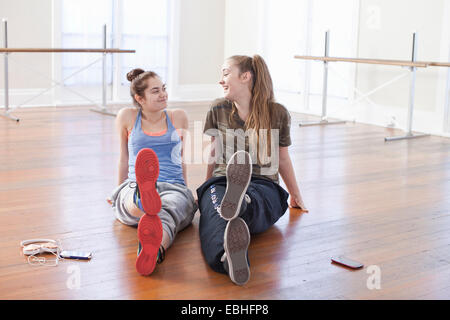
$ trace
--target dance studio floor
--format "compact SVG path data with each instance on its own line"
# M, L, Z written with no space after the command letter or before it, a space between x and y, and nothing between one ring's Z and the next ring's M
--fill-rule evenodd
M141 276L135 271L137 244L136 229L123 225L114 218L113 212L105 200L117 184L118 140L114 125L114 118L89 111L88 107L65 107L61 108L23 108L14 113L22 119L18 124L0 117L0 299L450 299L450 139L436 136L389 142L384 141L385 136L403 133L398 130L354 123L327 126L299 127L298 122L316 117L292 113L291 146L290 151L302 195L310 213L302 214L292 208L267 232L253 236L249 250L252 279L243 287L235 286L227 276L213 272L203 259L198 236L198 210L192 225L178 235L174 244L167 252L166 259L149 278ZM59 239L65 250L93 251L93 259L88 262L65 260L55 267L31 266L21 252L20 241L34 238ZM194 133L204 119L208 103L172 103L171 107L180 107L188 110L192 140L201 141ZM203 182L206 172L206 164L188 164L188 186L194 191ZM345 255L364 264L364 268L354 271L331 263L330 258L337 255ZM194 144L193 157L201 158L202 146Z

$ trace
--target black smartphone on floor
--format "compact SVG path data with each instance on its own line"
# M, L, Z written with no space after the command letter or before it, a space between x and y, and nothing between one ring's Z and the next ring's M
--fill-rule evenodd
M363 264L359 262L348 258L344 256L337 256L331 258L331 261L338 264L343 265L350 268L355 269L359 269L363 267L364 266Z

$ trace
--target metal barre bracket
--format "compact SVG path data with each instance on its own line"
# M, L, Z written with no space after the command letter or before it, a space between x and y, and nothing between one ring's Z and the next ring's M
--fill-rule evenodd
M326 94L328 62L349 62L360 63L379 64L400 66L409 68L411 72L410 91L408 113L406 134L404 136L390 137L386 137L384 141L390 141L428 136L430 134L416 134L412 133L412 128L414 105L414 100L416 76L416 72L417 68L425 68L429 66L446 67L450 67L450 63L444 62L421 62L416 60L417 54L417 32L413 33L412 57L411 61L391 60L370 59L354 58L337 58L328 56L328 52L329 30L325 34L325 53L324 57L304 56L297 55L293 57L297 59L316 60L323 61L324 65L323 101L322 102L322 120L318 122L300 123L299 126L317 125L334 124L345 123L345 121L335 121L333 122L326 120Z
M0 114L0 117L4 117L4 118L12 120L18 122L20 121L20 119L15 117L10 114L8 110L6 110L2 113L4 114Z
M335 121L331 121L327 120L327 90L328 68L328 61L325 60L323 63L324 65L323 81L322 104L322 112L321 121L317 122L307 122L299 123L299 127L306 126L324 125L337 124L344 124L347 122L342 120ZM329 35L330 31L328 29L325 33L325 57L328 57L329 51Z
M331 121L327 119L323 119L317 122L311 121L313 122L305 122L299 123L299 126L303 127L306 126L327 125L340 124L344 124L347 122L343 120L341 120Z
M425 134L419 133L421 134L417 134L409 133L409 132L405 134L407 135L401 136L385 137L384 140L387 141L393 141L407 139L417 138L422 137L429 136L429 134Z
M106 78L106 55L110 53L133 53L136 51L134 50L107 49L107 42L106 23L103 27L103 49L80 49L48 48L8 48L7 18L2 20L4 27L4 48L0 48L0 53L3 53L4 57L4 83L5 88L4 93L4 112L0 116L19 122L19 119L10 115L9 104L8 67L8 54L15 52L28 52L30 53L41 52L93 52L102 53L103 57L102 58L103 65L102 74L102 105L97 108L89 109L92 111L111 116L116 116L116 114L108 111L106 101L107 101L106 94L107 89ZM78 95L97 105L98 104L80 94ZM51 79L55 83L59 84L58 82ZM34 96L31 100L36 98Z
M429 134L413 134L412 131L413 114L414 108L415 85L416 79L416 72L417 66L411 66L410 69L411 73L410 90L409 105L408 109L407 128L406 135L402 136L390 137L385 137L385 141L394 141L398 140L415 138L427 136ZM411 58L412 63L416 63L417 53L417 32L413 32L412 55L412 60Z

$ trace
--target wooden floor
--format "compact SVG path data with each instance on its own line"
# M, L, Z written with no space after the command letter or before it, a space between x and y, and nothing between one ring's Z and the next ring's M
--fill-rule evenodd
M251 265L251 280L243 287L236 286L224 275L213 272L206 264L201 254L198 232L198 211L192 225L179 234L165 260L149 278L138 275L134 268L137 246L136 229L123 225L117 221L105 200L117 183L118 140L112 117L90 112L87 107L70 108L22 109L14 113L22 119L19 123L0 118L0 299L450 299L450 139L433 136L385 143L383 137L401 132L374 126L351 123L320 127L298 127L299 121L315 119L306 115L292 114L292 144L290 151L304 201L311 212L302 215L292 208L267 232L252 237L249 253ZM38 267L28 265L19 245L20 240L42 237L60 239L65 249L93 251L94 258L89 262L63 261L56 267ZM342 254L364 263L364 269L352 271L330 263L330 256ZM188 168L188 185L194 191L204 181L205 165L191 164ZM189 111L191 131L194 132L194 121L202 121L208 108L205 103L179 105ZM371 269L376 265L381 272L381 288L370 290L367 285Z

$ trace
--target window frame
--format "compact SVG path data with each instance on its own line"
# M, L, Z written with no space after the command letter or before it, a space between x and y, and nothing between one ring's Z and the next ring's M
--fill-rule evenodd
M179 0L168 0L167 35L167 49L166 54L168 87L174 87L178 75L176 71L177 66L174 62L178 61L178 52L174 43L179 38L178 34L176 14L178 15ZM129 102L129 90L127 85L122 85L120 77L122 63L119 54L112 54L111 74L108 75L112 78L112 83L108 84L107 99L110 102ZM112 36L113 47L123 49L135 49L133 48L122 48L122 43L123 17L121 14L121 9L126 0L112 0L112 28L107 29L108 36ZM52 48L62 48L62 3L58 0L52 0ZM52 53L52 78L59 83L63 78L63 68L62 55L59 53ZM70 103L70 101L63 101L65 90L56 86L51 92L55 105L62 105ZM98 84L85 86L81 85L82 88L97 88L103 84ZM100 94L95 100L102 100Z

